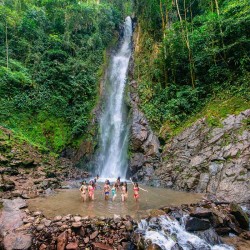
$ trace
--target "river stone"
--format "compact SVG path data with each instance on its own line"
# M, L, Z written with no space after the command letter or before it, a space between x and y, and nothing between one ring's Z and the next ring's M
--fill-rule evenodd
M34 216L38 216L42 215L42 212L41 211L37 211L33 213Z
M55 216L53 220L55 222L57 222L62 220L62 216Z
M38 226L37 224L36 230L38 231L42 231L43 230L45 226L43 224L39 224Z
M80 222L82 218L79 216L74 216L74 221L76 222Z
M161 250L161 247L159 245L152 243L153 244L149 244L149 246L145 249L150 250Z
M190 213L190 216L194 217L203 218L209 218L212 214L211 210L204 208L197 207L197 208Z
M89 239L90 241L89 237L85 237L84 240L85 245L86 244L89 243Z
M189 231L196 231L205 230L210 228L210 224L209 220L196 218L197 217L189 217L186 222L185 227L186 230Z
M66 230L65 232L61 233L57 238L57 250L64 250L66 245L68 241L68 234Z
M78 249L78 244L75 242L70 242L68 245L67 243L66 250L78 250L79 248Z
M155 217L167 214L162 210L157 209L153 209L149 211L150 216Z
M120 215L114 214L114 217L113 218L116 223L121 221L121 216Z
M133 229L133 223L132 225L131 221L125 221L124 224L126 228L127 231L132 231Z
M26 250L30 249L32 243L32 239L31 235L25 235L21 233L9 233L11 234L6 235L4 239L4 244L5 250L14 250L12 249L19 250Z
M93 232L90 236L91 241L92 240L96 238L99 233L100 232L97 231Z
M95 242L94 244L93 242L94 249L99 250L111 250L114 248L109 245L97 242Z
M235 216L236 220L238 221L241 228L248 230L249 228L249 219L247 215L242 209L240 206L235 203L231 203L230 206L231 213Z
M43 244L41 244L41 247L40 245L39 250L46 250L47 249L47 245Z
M72 225L73 228L80 228L82 225L82 223L80 222L73 222Z

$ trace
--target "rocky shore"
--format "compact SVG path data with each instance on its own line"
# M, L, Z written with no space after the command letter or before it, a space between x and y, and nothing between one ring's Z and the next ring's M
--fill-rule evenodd
M66 186L62 183L71 179L79 180L88 177L88 173L72 166L72 162L68 159L54 156L40 148L31 145L24 140L21 140L12 133L11 131L0 126L0 197L5 199L19 197L26 199L33 198L42 195L51 194L52 190L58 188L63 188Z
M145 231L140 230L140 223L129 216L122 217L115 214L113 218L99 217L92 218L75 215L57 216L53 218L46 218L40 211L30 212L25 201L25 199L17 198L13 200L3 199L3 206L0 219L1 249L11 250L12 249L37 249L42 250L49 249L66 250L92 249L162 249L160 246L145 238ZM161 207L163 208L144 211L144 220L150 225L146 230L156 231L160 231L161 227L158 223L159 219L164 217L182 224L184 220L183 227L186 231L196 235L200 238L205 240L210 246L224 243L229 244L240 250L249 249L250 245L249 216L243 211L241 207L234 203L214 202L208 200L204 200L200 203L175 207ZM172 237L170 238L175 241L175 246L170 250L179 249L183 249L179 243L177 238L170 231L165 234Z

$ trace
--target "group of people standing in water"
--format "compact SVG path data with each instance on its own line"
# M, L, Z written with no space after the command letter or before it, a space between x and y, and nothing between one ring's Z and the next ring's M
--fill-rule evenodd
M121 194L121 201L123 202L127 200L128 198L128 191L127 182L121 182L120 177L118 177L116 181L111 185L110 181L106 180L103 187L104 198L105 200L109 200L110 194L113 202L116 198L119 191ZM97 181L99 178L98 174L96 177L87 184L87 182L83 181L81 186L79 190L81 191L81 195L83 202L87 201L88 199L90 200L94 200L94 193L97 188L101 186L97 186ZM139 188L138 183L131 182L133 183L134 198L136 202L139 198Z

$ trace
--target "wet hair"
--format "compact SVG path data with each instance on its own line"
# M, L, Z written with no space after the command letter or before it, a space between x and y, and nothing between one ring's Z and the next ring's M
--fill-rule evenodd
M83 180L82 182L82 186L84 184L86 184L86 180Z
M136 182L135 181L135 186L138 187L138 183Z
M125 180L124 184L126 192L127 193L128 192L127 183Z

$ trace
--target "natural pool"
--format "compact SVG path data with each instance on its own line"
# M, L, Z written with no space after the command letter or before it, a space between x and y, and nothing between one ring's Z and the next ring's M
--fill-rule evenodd
M30 211L42 211L44 215L51 218L57 215L78 214L82 216L104 216L111 217L115 214L124 215L130 215L133 217L137 217L144 211L148 209L155 209L164 206L187 204L198 202L202 199L202 195L200 194L181 192L163 188L158 188L146 186L140 186L144 189L148 189L148 192L140 191L140 198L139 202L135 202L133 198L133 187L130 183L128 187L129 194L127 202L121 202L121 195L119 191L115 200L113 203L111 199L105 202L102 188L102 184L95 192L95 200L83 203L80 196L80 191L77 189L59 190L53 195L46 197L41 197L29 200L28 202Z

